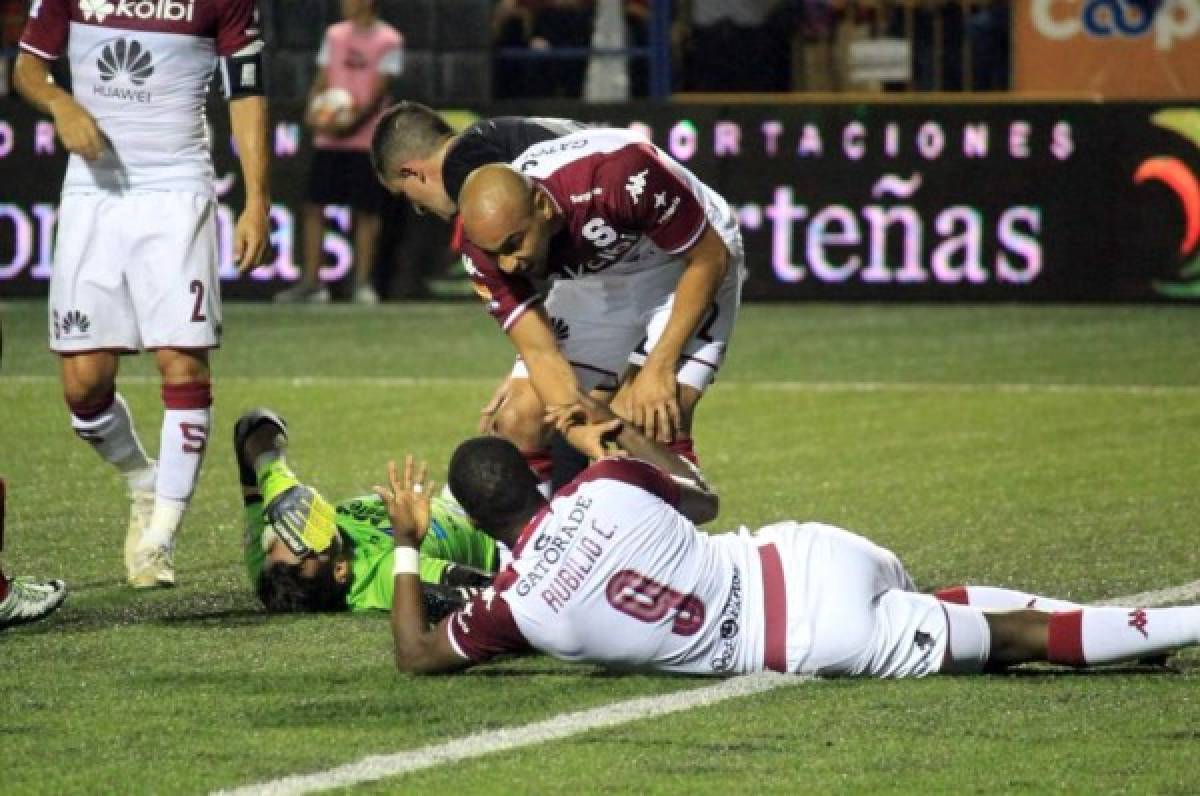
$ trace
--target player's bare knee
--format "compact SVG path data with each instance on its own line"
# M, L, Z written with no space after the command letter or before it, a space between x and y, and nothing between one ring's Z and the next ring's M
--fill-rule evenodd
M175 349L161 349L155 353L159 371L164 384L190 384L210 381L210 372L207 351L187 351Z

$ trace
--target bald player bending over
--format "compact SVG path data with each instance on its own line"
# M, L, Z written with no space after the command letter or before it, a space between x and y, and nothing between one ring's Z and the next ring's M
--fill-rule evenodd
M742 242L735 215L725 200L645 139L627 130L592 128L533 146L509 166L491 163L470 174L458 199L467 240L464 250L473 284L520 354L513 378L529 378L543 406L571 405L578 391L612 395L615 411L686 458L695 459L691 436L695 405L720 368L736 317L744 271ZM540 405L532 404L500 432L517 445L535 472L543 473L550 460L543 455L547 432Z

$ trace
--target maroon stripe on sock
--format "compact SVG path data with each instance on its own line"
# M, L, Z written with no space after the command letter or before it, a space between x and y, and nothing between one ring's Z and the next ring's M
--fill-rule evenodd
M73 402L66 398L66 402L71 413L80 420L91 420L110 409L115 401L115 385L98 399L90 401Z
M685 459L698 466L698 458L694 450L692 437L688 436L678 436L675 440L668 444L668 448Z
M775 544L767 544L758 547L761 566L764 592L764 665L766 669L784 673L787 669L786 645L787 629L787 613L786 590L781 560Z
M168 409L186 410L191 409L202 409L210 407L212 402L211 386L209 382L198 382L172 385L166 384L162 385L161 393L163 404Z
M0 600L4 599L7 596L9 589L8 581L3 572L4 571L0 571Z
M1047 646L1047 658L1050 662L1078 666L1085 664L1082 640L1082 609L1073 611L1052 613L1049 620Z
M539 481L546 481L550 480L553 467L553 463L549 450L545 449L540 449L531 451L522 451L521 454L530 468L537 477Z
M941 589L935 591L934 595L939 601L964 605L969 605L969 598L966 586L955 586Z

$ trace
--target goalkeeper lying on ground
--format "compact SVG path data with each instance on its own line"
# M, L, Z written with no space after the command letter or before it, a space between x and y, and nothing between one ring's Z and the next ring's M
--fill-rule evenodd
M248 411L234 424L234 442L245 509L244 555L249 576L263 605L270 612L391 610L393 598L393 543L389 515L380 498L373 495L342 501L335 508L309 486L301 484L286 463L287 431L284 419L266 408ZM462 604L465 590L487 586L500 561L496 542L472 526L455 502L436 496L431 502L432 522L420 545L420 571L427 607L442 615Z

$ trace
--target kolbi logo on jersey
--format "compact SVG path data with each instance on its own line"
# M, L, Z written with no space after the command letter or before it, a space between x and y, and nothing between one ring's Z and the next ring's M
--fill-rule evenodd
M108 16L130 19L145 20L157 20L177 22L184 21L192 22L195 0L115 0L80 0L79 8L85 22L93 21L102 25Z
M93 85L93 94L109 98L140 103L150 103L152 96L151 91L142 87L154 73L153 56L139 41L131 39L121 38L105 43L95 65L101 82Z

